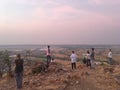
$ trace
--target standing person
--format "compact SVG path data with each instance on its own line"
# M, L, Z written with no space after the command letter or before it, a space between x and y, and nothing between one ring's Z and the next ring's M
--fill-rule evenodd
M15 76L17 87L17 89L22 89L22 84L23 70L23 64L24 62L22 58L21 60L21 55L19 54L18 53L17 58L15 61Z
M83 54L83 60L82 60L84 65L86 65L86 54Z
M91 69L91 67L90 57L90 53L88 49L86 56L87 60L87 68L89 65Z
M111 49L109 49L108 56L108 61L111 66L112 64L112 53Z
M95 58L95 54L94 49L93 47L90 55L91 61L91 67L94 68L95 68L95 62L94 64Z
M76 62L77 56L73 50L72 53L70 57L71 58L71 62L72 70L75 69L76 69Z
M46 51L47 59L47 64L49 67L49 65L51 61L51 53L50 46L48 44L47 53Z

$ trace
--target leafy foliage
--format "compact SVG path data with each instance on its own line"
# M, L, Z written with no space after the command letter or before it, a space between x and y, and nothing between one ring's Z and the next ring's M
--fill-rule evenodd
M11 62L9 58L9 53L6 49L5 51L0 51L0 77L2 77L3 73L7 73L5 72L10 73L11 73Z

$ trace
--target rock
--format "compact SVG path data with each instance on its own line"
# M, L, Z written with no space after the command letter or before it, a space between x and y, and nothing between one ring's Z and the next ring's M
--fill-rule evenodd
M32 70L30 69L28 70L26 70L24 76L26 76L32 74Z
M78 67L78 69L83 69L83 65L81 63Z
M120 85L120 76L115 76L115 79L116 83Z
M89 76L90 74L87 72L85 72L85 75Z
M95 65L101 65L103 63L95 61L95 63L94 61Z
M76 81L76 84L80 83L78 82L80 81Z
M29 81L24 81L23 84L25 85L29 85Z
M49 86L44 87L44 90L58 90L60 86L53 85L49 85Z
M114 72L114 68L112 67L102 67L100 70L101 73L109 73L107 74L112 73Z

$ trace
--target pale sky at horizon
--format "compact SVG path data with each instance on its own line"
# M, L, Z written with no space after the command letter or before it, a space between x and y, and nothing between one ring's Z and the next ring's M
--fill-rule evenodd
M120 24L120 0L69 0L0 0L0 45L3 44L120 44Z

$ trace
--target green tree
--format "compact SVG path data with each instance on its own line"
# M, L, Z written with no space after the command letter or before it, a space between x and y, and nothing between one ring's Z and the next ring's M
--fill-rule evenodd
M10 77L12 75L11 66L11 62L9 58L9 53L6 49L3 55L4 57L3 56L6 66L7 64L8 71L7 72Z
M3 57L3 51L0 51L0 78L2 78L4 67L5 69L5 65Z

